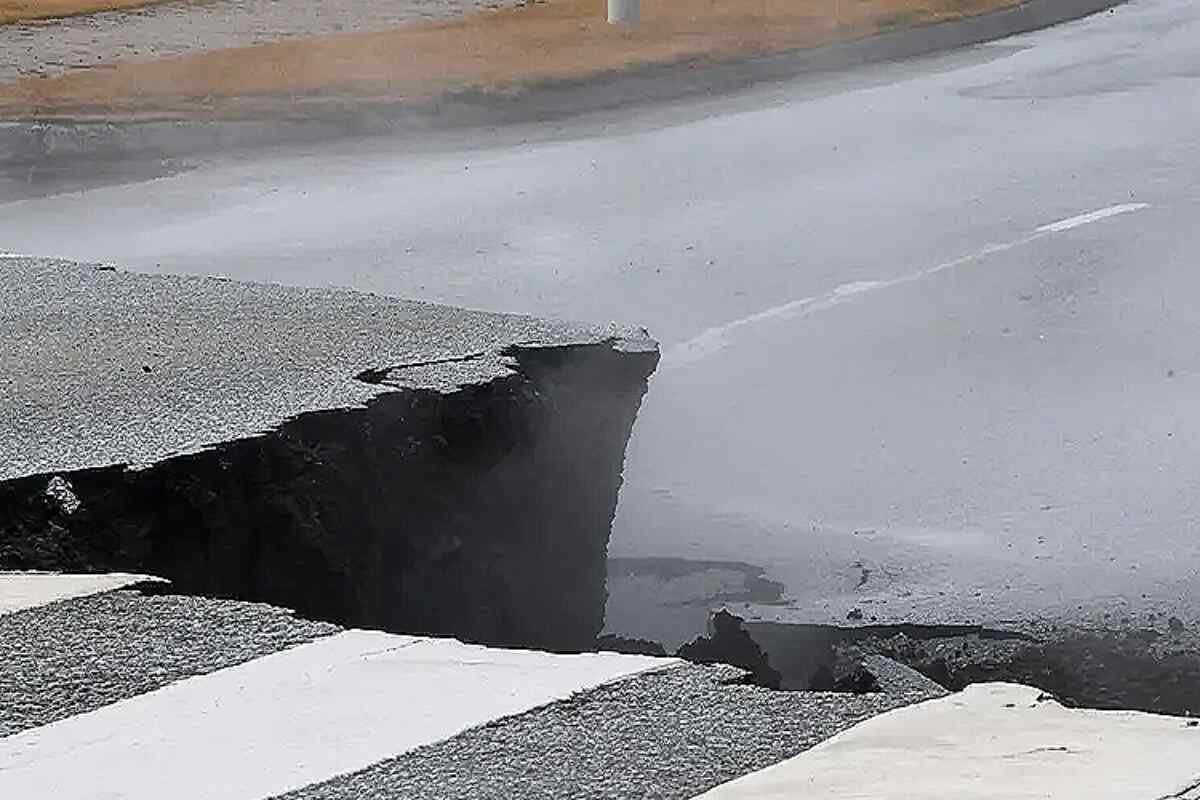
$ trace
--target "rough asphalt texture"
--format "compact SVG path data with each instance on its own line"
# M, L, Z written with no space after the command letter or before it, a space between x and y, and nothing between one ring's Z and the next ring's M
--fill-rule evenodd
M201 3L182 0L130 11L116 11L59 20L0 26L0 83L31 75L47 75L119 60L148 60L208 50L251 45L298 37L338 33L375 31L403 23L435 20L486 8L497 8L511 3L493 0L210 0Z
M901 690L870 695L776 692L756 687L725 684L744 674L731 666L687 666L630 678L579 694L568 700L476 729L356 773L284 795L289 800L394 800L401 797L439 800L600 798L630 800L689 798L706 789L794 755L875 714L941 694L909 683Z
M265 605L183 596L145 596L137 590L122 590L58 603L0 616L0 738L160 688L179 680L235 665L339 632L336 625L299 619L286 610Z
M346 291L305 290L206 278L141 276L99 267L34 259L0 258L0 364L5 365L0 385L0 479L119 463L144 464L214 443L255 435L303 412L351 407L386 389L355 379L362 371L473 356L479 357L390 373L389 383L446 391L509 373L502 350L513 344L557 345L600 341L619 335L632 346L648 345L644 332L560 323L435 306Z
M870 663L886 691L870 695L776 692L736 683L745 673L733 667L687 665L628 678L518 716L506 718L354 773L290 793L288 799L331 798L395 800L399 798L687 798L714 785L791 756L875 714L945 693L908 669L878 657ZM166 686L173 682L234 665L339 632L338 626L298 619L285 610L258 604L121 590L0 616L0 738Z

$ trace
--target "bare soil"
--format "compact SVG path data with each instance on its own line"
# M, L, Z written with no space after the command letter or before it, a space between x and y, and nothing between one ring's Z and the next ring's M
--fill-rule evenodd
M142 62L120 62L49 77L32 77L0 86L0 116L8 118L115 115L209 118L254 116L266 113L307 113L301 99L329 102L423 98L453 89L469 88L500 92L538 81L592 76L637 65L740 57L805 48L989 12L1017 4L1019 0L643 0L643 24L633 27L607 25L604 0L552 0L522 6L472 13L452 20L404 25L377 32L328 35Z
M124 10L149 5L160 0L0 0L0 25L38 20L62 18L113 10Z

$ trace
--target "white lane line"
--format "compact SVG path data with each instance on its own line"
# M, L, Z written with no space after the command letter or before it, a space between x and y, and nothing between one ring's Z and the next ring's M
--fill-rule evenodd
M349 631L235 667L178 682L168 687L0 740L0 798L21 798L158 800L166 795L178 800L251 800L272 796L356 770L420 746L443 740L468 728L569 697L573 693L643 671L678 664L675 660L609 653L570 655L486 648L457 642L363 631Z
M60 601L109 591L136 584L150 581L157 582L162 579L149 576L119 573L82 575L28 572L0 572L0 615L11 613Z
M986 257L1014 249L1050 235L1122 214L1150 207L1145 202L1110 207L1038 227L1033 234L1009 242L988 245L973 253L912 273L888 280L860 281L841 285L827 293L794 300L721 325L709 328L692 338L668 348L665 352L660 370L684 366L700 361L727 347L731 342L731 335L737 330L776 320L797 318L838 306L860 295L918 281L936 274L974 262Z
M27 258L28 256L16 253L0 252L0 260L13 260Z
M1104 800L1196 797L1188 790L1200 785L1200 733L1183 718L1131 711L1101 711L1065 708L1032 687L1000 683L973 684L959 693L875 716L795 757L700 794L695 800L762 800L799 797L826 798L868 798L875 800L1030 798L1085 798Z
M1050 232L1061 232L1119 215L1142 210L1150 206L1146 203L1130 203L1116 205L1065 219L1039 227L1037 231L1045 233Z
M719 326L710 328L693 338L667 349L664 355L662 369L684 366L706 358L730 345L732 334L739 329L753 326L769 321L802 317L818 311L828 310L851 300L857 296L917 281L938 273L955 268L987 256L1016 248L1041 237L1045 234L1036 234L1008 243L988 246L974 253L893 279L881 281L861 281L842 285L825 294L798 299Z

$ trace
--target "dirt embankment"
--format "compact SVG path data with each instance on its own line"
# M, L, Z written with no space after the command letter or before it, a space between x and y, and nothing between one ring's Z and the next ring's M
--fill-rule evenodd
M329 35L145 61L124 61L51 77L30 78L0 86L0 116L15 118L122 114L179 117L241 117L270 113L305 114L303 99L325 103L365 99L389 101L433 96L454 88L499 91L539 81L585 77L639 65L749 56L801 49L980 14L1018 4L1013 0L644 0L642 24L631 27L607 25L603 0L553 0L471 14L453 20L400 26L377 32Z
M161 0L0 0L0 25L22 22L70 17L112 10L124 10L141 7L152 4Z

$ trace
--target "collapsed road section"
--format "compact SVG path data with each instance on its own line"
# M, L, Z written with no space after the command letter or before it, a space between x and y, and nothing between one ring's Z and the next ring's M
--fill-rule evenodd
M946 691L960 691L975 683L1002 682L1035 686L1066 706L1118 710L1127 709L1193 717L1200 711L1200 648L1195 637L1174 619L1164 629L1089 628L1049 622L995 627L961 624L875 624L842 626L755 620L747 621L722 609L710 617L709 633L682 647L676 655L693 661L730 663L749 671L748 681L760 686L799 691L877 692L881 682L877 672L902 664Z
M630 430L658 356L657 345L640 329L581 327L529 318L467 311L345 291L299 289L205 278L140 276L109 267L6 257L0 295L0 569L136 572L167 577L176 591L270 602L341 624L450 635L474 642L567 650L591 648L603 624L607 545Z
M468 645L449 639L355 630L305 619L266 604L171 594L169 586L153 591L136 576L0 575L0 599L16 588L27 600L0 617L0 797L90 800L105 791L128 800L159 800L168 786L175 800L286 798L290 800L359 800L363 798L421 798L425 800L555 800L579 798L686 800L711 787L793 756L877 714L944 694L898 666L874 695L778 692L743 684L741 670L723 665L700 666L669 659L609 653L559 654Z

